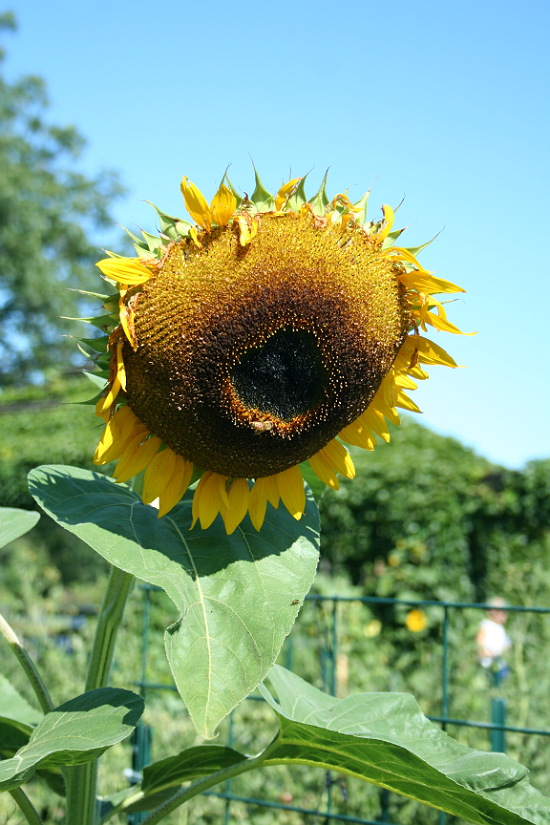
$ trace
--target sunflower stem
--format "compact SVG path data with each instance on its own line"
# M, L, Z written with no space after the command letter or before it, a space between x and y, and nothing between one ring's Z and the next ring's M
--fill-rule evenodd
M43 712L46 714L54 708L54 705L47 688L34 663L25 649L14 631L0 613L0 632L4 637L21 665L34 691Z
M9 792L27 821L31 825L43 825L43 822L29 798L21 788L17 788L9 791Z
M135 579L133 575L112 566L110 573L96 629L87 675L85 690L90 691L107 685L117 636L123 617L126 603L132 589ZM99 820L99 808L96 796L98 759L84 765L65 769L64 773L67 785L67 823L74 823L80 825L95 825Z

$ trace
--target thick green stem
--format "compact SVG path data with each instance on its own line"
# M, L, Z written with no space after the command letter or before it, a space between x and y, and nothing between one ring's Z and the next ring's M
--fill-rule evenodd
M54 706L47 688L42 679L34 663L11 627L5 619L0 615L0 631L10 646L21 665L35 693L41 708L45 714L52 710Z
M135 580L133 575L114 567L111 570L98 621L88 668L85 690L90 691L107 685L118 631L122 622L125 606ZM95 825L98 820L98 808L96 796L97 778L97 759L84 765L72 768L66 768L64 772L67 784L67 823L82 825Z
M9 792L30 825L44 825L39 815L24 791L20 788L14 789L9 791Z

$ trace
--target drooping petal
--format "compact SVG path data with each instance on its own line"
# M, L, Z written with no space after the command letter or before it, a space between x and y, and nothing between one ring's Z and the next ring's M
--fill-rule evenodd
M159 508L158 519L170 512L175 505L179 502L187 490L193 474L193 463L184 459L180 456L176 455L176 459L174 469L170 478L166 486L159 496Z
M196 223L208 232L211 230L212 213L204 196L197 187L184 176L181 183L181 191L184 198L186 209Z
M339 443L335 438L320 451L327 463L330 465L339 473L350 479L355 478L355 470L353 462L350 455L343 445Z
M223 227L227 225L233 214L237 205L237 199L228 187L222 183L218 191L211 202L211 210L213 219L218 225Z
M269 477L263 477L256 480L249 496L249 514L253 525L258 532L261 528L265 518L268 498Z
M376 445L375 439L371 429L366 424L362 415L356 421L346 427L339 433L339 437L347 443L372 451Z
M288 511L296 520L300 520L305 508L306 501L304 484L302 475L299 467L295 466L278 474L278 483L280 495L283 502Z
M94 463L98 465L103 465L119 457L122 453L126 439L138 420L129 407L125 406L119 409L111 419L107 422L106 426L96 450L94 457Z
M152 272L140 263L139 259L119 258L107 258L95 264L105 276L122 284L133 286L139 285L148 281L152 276Z
M322 451L321 451L310 457L309 463L313 471L323 483L335 490L339 490L339 482L334 471L326 461L323 455Z
M176 462L176 454L168 448L162 451L157 453L148 465L144 477L142 499L144 504L148 504L160 497L166 487L175 468Z
M279 211L285 202L290 196L293 192L296 187L301 180L301 178L297 178L291 180L280 188L276 197L275 198L275 202L276 210Z
M145 440L143 435L138 435L126 449L119 463L115 469L115 478L118 483L124 483L147 467L149 463L158 451L162 443L160 438L153 436Z
M234 479L228 494L228 506L224 506L221 511L227 534L231 535L244 518L248 510L249 496L249 487L247 479Z

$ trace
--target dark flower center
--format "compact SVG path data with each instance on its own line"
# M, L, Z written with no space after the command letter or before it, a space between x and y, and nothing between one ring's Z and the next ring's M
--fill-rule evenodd
M289 421L314 409L323 399L323 389L328 383L328 378L314 334L301 330L283 329L271 336L261 348L249 350L230 371L230 380L237 395L245 406L284 421Z

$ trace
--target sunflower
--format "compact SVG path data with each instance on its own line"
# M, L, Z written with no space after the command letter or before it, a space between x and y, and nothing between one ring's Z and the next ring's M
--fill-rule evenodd
M143 471L143 503L158 501L159 518L176 506L192 481L199 479L193 497L192 524L207 528L220 513L230 535L248 512L256 531L261 529L268 502L276 509L281 501L296 520L303 514L306 500L300 465L305 461L328 487L339 489L338 474L353 479L355 466L342 442L372 451L378 437L389 442L388 422L399 424L397 409L420 411L406 393L427 377L425 365L457 366L443 349L422 335L428 327L459 334L436 295L464 291L424 270L416 259L419 250L394 245L402 230L393 230L394 212L385 204L380 220L366 221L367 193L355 204L343 193L329 201L325 178L317 195L307 200L303 178L288 181L274 197L264 188L257 174L254 194L241 199L226 175L210 205L196 186L184 177L180 188L194 225L159 211L160 234L134 238L138 258L113 255L97 264L107 282L118 290L102 297L107 314L92 322L106 333L101 339L83 339L96 350L106 385L96 404L96 413L107 422L93 460L100 465L116 460L114 479L124 483Z

